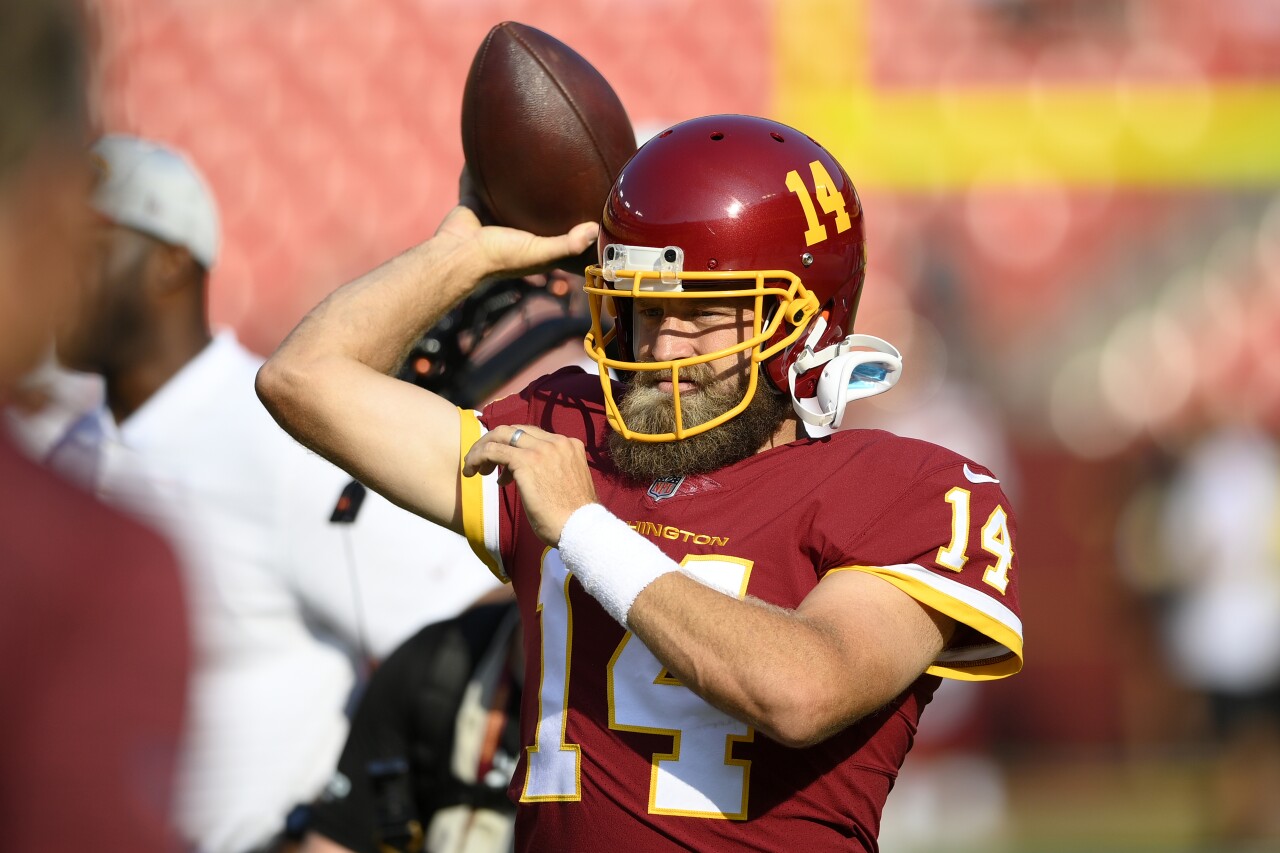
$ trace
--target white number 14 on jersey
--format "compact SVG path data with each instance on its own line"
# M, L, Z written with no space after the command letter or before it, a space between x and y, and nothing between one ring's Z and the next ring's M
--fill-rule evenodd
M610 729L670 735L674 739L672 752L653 754L648 790L649 813L746 820L750 762L731 758L733 742L750 742L754 736L752 728L714 708L670 676L644 644L627 631L611 658L607 675ZM539 693L540 713L533 746L527 747L527 771L521 801L575 801L581 798L580 746L566 742L567 703L574 620L567 590L570 574L553 548L544 557L539 595L542 647L542 675ZM687 557L683 562L686 571L709 586L740 598L745 595L751 567L749 561L700 555Z

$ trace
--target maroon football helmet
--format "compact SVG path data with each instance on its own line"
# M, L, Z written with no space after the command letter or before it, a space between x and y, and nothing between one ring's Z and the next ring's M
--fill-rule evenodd
M602 369L670 371L677 398L677 425L674 434L640 434L626 427L605 381L606 401L612 426L628 438L651 441L674 440L712 428L743 410L757 389L758 366L763 364L770 382L794 401L814 397L823 369L850 336L863 281L866 256L861 202L846 172L828 152L801 131L758 117L724 115L694 119L669 128L647 142L621 170L606 201L598 246L601 263L588 269L585 289L591 296L593 327L586 340L587 350ZM755 334L736 347L701 356L667 362L636 362L631 340L632 298L755 298ZM678 368L750 349L753 364L748 390L742 402L719 418L689 429L679 424ZM614 331L605 335L601 309L615 313ZM604 347L616 333L619 358L607 357ZM815 360L814 353L825 350L831 354Z

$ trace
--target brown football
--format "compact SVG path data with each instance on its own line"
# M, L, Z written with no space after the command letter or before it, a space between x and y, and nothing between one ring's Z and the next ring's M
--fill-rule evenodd
M564 43L536 28L508 20L491 28L475 55L464 88L461 116L463 151L474 190L496 223L547 236L564 233L579 222L598 221L614 178L636 149L634 130L619 97L597 69Z

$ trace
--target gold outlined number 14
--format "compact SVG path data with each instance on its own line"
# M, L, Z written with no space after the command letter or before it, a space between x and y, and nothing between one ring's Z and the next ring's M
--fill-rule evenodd
M842 233L851 227L851 219L842 196L827 170L819 160L809 163L815 189L812 196L797 170L792 170L786 174L785 186L797 196L803 209L808 228L805 233L806 246L810 246L826 240L828 236L826 226L819 221L814 202L814 196L824 212L835 216L835 225L838 233Z
M981 548L996 558L996 562L984 570L983 581L1002 594L1006 592L1014 553L1008 525L1008 516L1002 506L997 505L981 528ZM944 498L952 506L952 535L950 543L937 551L936 564L952 571L961 572L968 560L971 494L969 490L954 486Z

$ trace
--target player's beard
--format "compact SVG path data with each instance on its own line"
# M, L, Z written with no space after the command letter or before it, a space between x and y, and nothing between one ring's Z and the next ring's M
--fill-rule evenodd
M761 381L746 408L723 424L684 439L661 442L630 441L615 431L608 434L609 449L615 464L623 473L640 480L711 472L747 458L759 451L774 435L791 410L788 401ZM644 433L669 433L675 430L674 397L656 387L657 383L670 377L666 371L642 371L634 374L629 387L619 402L619 409L629 430ZM693 382L698 388L698 393L681 393L682 422L685 428L701 425L734 407L743 399L747 385L746 375L716 382L709 365L701 364L680 369L680 380Z

